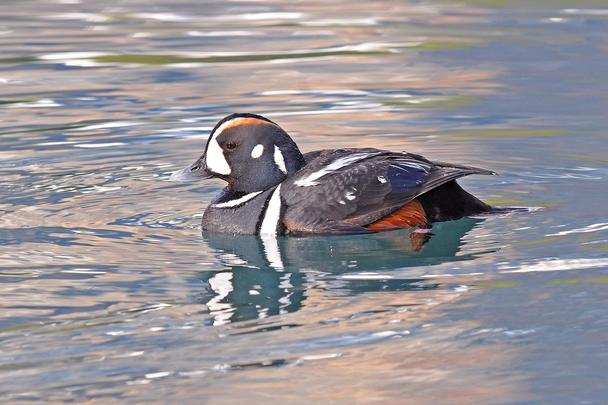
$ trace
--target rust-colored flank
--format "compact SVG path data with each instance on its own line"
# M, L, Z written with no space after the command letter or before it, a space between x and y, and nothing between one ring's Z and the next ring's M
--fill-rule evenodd
M416 198L392 213L366 226L367 229L374 231L382 231L386 230L421 226L425 225L427 222L426 214L420 202Z

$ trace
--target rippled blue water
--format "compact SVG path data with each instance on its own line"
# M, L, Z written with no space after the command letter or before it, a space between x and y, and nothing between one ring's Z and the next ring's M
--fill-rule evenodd
M318 2L211 2L43 0L5 2L0 22L0 400L6 402L144 402L265 403L271 400L296 403L604 403L607 395L608 210L606 206L608 79L608 9L603 1L437 1ZM260 112L285 127L304 151L345 146L408 150L434 159L489 168L502 175L471 177L462 182L467 189L494 205L540 207L530 213L474 218L437 224L426 244L406 229L367 236L279 238L277 256L269 256L259 238L200 234L201 212L223 185L218 180L185 185L167 181L172 172L197 158L210 129L223 116L236 111Z

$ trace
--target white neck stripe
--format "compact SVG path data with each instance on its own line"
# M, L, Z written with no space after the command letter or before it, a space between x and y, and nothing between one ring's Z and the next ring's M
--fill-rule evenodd
M271 196L263 218L259 233L262 235L276 235L278 226L280 221L281 211L281 201L280 194L281 184L279 184L273 192Z
M287 174L287 171L285 163L284 157L280 149L276 144L274 147L274 159L275 163L281 171L285 174Z
M239 198L220 203L214 204L213 207L221 208L225 208L238 206L252 199L261 193L263 192L261 191L257 191L259 192L255 192L247 194Z

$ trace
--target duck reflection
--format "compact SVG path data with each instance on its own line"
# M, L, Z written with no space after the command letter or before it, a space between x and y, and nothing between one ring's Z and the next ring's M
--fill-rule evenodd
M433 265L451 261L471 260L476 254L458 254L465 235L484 220L480 218L466 218L461 220L434 224L430 233L421 233L405 229L368 235L358 235L335 237L314 236L304 237L287 237L266 239L254 236L203 233L203 238L224 270L202 272L201 277L206 284L200 300L208 307L215 325L252 319L261 319L269 316L296 311L302 307L308 288L323 288L353 294L374 291L403 291L436 288L433 284L421 284L419 279L383 279L361 273L381 271L386 272L398 268ZM357 277L349 277L347 273L357 273Z

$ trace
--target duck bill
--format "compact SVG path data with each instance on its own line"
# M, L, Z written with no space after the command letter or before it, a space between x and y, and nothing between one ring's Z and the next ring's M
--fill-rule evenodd
M195 162L193 164L173 173L169 180L172 181L194 181L202 179L208 179L214 176L207 170L206 163L204 157L201 157Z

